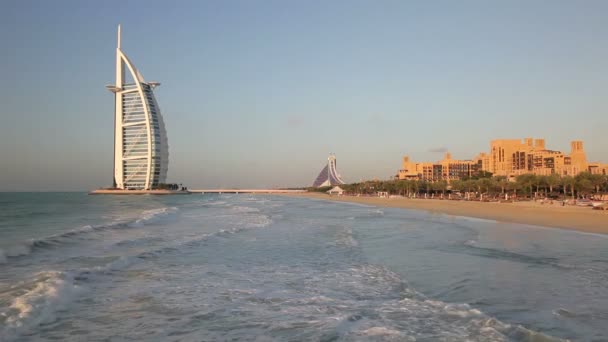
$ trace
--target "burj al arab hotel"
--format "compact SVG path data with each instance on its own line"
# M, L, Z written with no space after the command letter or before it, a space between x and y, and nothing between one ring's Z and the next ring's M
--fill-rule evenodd
M168 142L165 128L158 104L152 91L161 84L157 82L146 82L141 74L121 49L121 29L119 24L118 29L118 41L116 51L116 84L106 86L115 96L115 126L114 165L114 187L120 189L151 190L157 188L160 183L165 183L168 169Z

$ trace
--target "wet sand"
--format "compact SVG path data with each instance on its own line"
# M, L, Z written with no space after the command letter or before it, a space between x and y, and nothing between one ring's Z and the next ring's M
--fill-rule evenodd
M563 206L557 201L552 204L543 204L534 201L509 203L461 201L430 199L389 198L369 197L339 196L318 193L306 193L304 194L291 194L287 196L321 199L333 201L351 202L383 207L424 210L458 216L465 216L493 220L501 222L507 222L566 229L595 233L608 234L608 211L593 210L589 207Z

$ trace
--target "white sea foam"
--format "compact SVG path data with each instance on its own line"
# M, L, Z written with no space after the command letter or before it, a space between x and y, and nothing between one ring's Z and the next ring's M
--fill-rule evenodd
M260 210L256 208L249 207L243 206L235 206L230 209L233 211L239 213L255 213L260 212Z
M469 246L475 246L477 245L477 241L472 239L470 240L466 240L468 241L464 242L464 245Z
M166 217L177 212L179 210L175 207L166 207L162 208L144 211L138 219L128 225L131 227L141 227L147 224L158 222L161 218Z
M5 327L0 336L0 340L10 340L15 339L21 334L41 324L54 321L56 312L65 308L82 290L79 286L74 284L74 278L72 274L67 272L48 271L38 274L37 279L25 293L16 297L6 311L0 314L5 317Z
M216 206L225 205L228 203L225 201L215 201L211 202L203 202L202 204L205 206Z
M253 217L249 217L246 223L245 222L245 226L255 228L259 228L268 226L272 223L272 219L269 217L265 215L257 215Z
M228 299L249 315L254 314L257 322L270 326L268 332L291 330L296 328L303 333L299 337L303 340L321 340L327 336L334 336L341 340L405 341L428 340L463 341L467 340L488 342L517 340L538 341L557 341L551 338L516 325L505 324L466 304L447 303L437 300L429 300L410 287L396 274L379 265L358 264L350 268L332 269L322 272L305 268L278 267L254 269L246 278L250 288L235 290L221 290L219 298ZM268 276L285 281L288 286L268 287ZM224 284L226 278L218 274L216 279L206 279L213 284ZM239 331L236 336L243 336L249 332L245 329ZM280 307L280 317L275 311ZM208 319L228 319L222 317Z
M358 246L358 242L353 236L352 228L348 227L341 227L341 229L337 231L335 236L335 240L333 244L337 246L353 247L357 247Z
M362 335L369 336L400 336L401 334L399 331L384 327L372 327L370 328L365 330L361 332Z
M81 283L109 272L122 270L142 261L138 256L122 256L103 266L81 269L77 271L48 271L37 274L34 281L29 284L24 284L24 292L13 299L11 305L3 311L0 311L0 318L4 318L5 328L0 331L0 341L9 341L17 338L24 333L30 331L38 325L53 322L56 318L56 313L67 308L75 299L87 290Z
M59 281L48 281L44 291L36 285L28 285L28 293L22 292L12 297L15 301L21 297L21 303L13 307L11 300L4 302L9 310L4 317L0 308L0 340L24 337L101 339L114 335L130 339L232 340L255 338L259 334L271 339L291 338L301 340L395 340L399 341L432 340L459 340L492 341L522 340L535 334L515 325L501 323L466 304L456 304L428 299L411 287L397 274L382 266L366 264L354 248L358 244L349 225L357 227L355 222L310 226L302 230L289 229L289 239L301 249L300 239L314 239L315 252L322 247L329 253L316 254L295 248L296 263L290 254L263 254L262 248L239 247L239 236L257 237L261 243L273 246L273 238L282 238L280 228L270 234L248 234L257 228L270 225L274 217L248 207L225 208L201 209L207 216L192 210L182 209L188 216L180 215L180 222L170 231L158 227L120 231L132 224L138 226L152 225L175 212L170 210L146 211L139 217L116 226L115 236L109 241L112 253L131 254L115 258L106 253L107 244L93 250L99 259L86 255L83 261L87 265L105 265L69 272L59 272ZM90 287L102 290L90 291L92 300L110 300L117 305L101 305L91 310L79 301L68 315L58 312ZM111 319L113 324L89 330L87 335L74 337L70 332L88 330L91 321L100 317ZM373 220L380 220L372 209L352 210ZM230 328L212 331L199 328L202 319L210 325ZM82 236L78 240L108 236L91 227L96 233ZM104 291L106 284L113 280L112 289L118 284L126 285L114 291ZM56 316L63 320L37 330L36 325L56 321ZM139 301L124 300L125 306L119 306L119 299L150 298ZM132 311L124 309L136 309L144 315L122 315ZM223 251L231 256L229 262L221 262ZM3 331L7 317L12 317L11 327ZM44 294L47 300L35 299L34 293ZM180 263L182 254L189 256L186 263ZM119 272L135 266L137 272ZM192 326L183 325L191 315ZM70 268L79 258L75 257L70 259ZM284 217L291 218L289 211L283 211ZM124 239L115 245L114 238ZM236 264L241 257L245 264ZM319 230L330 234L316 234ZM241 249L248 253L239 254Z

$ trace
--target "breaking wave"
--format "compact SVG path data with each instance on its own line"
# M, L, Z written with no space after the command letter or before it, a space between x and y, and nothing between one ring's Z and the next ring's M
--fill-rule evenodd
M260 210L256 208L249 207L243 206L234 206L230 209L233 211L237 213L256 213L260 212Z
M38 274L36 280L20 290L21 294L16 296L9 307L4 312L0 312L0 322L3 322L5 327L0 336L2 341L16 338L21 334L40 324L53 322L55 318L55 312L65 308L81 290L81 287L75 284L74 275L68 272L49 271Z
M494 248L479 246L477 240L467 240L462 245L465 253L476 256L502 260L508 260L532 265L549 266L566 269L572 268L575 266L560 263L558 258L538 256L532 256L520 253Z
M278 267L273 269L266 267L251 270L243 276L251 287L222 289L226 278L219 274L216 279L209 279L211 288L219 288L218 298L226 298L236 305L234 310L224 314L217 310L205 317L209 324L229 321L236 337L263 332L270 338L283 336L282 332L297 332L297 340L318 340L375 341L379 340L412 341L518 341L547 342L561 340L516 325L504 323L466 304L450 303L430 299L418 292L396 274L383 266L368 264L357 264L350 267L332 268L322 271L305 268ZM269 289L266 280L258 274L271 275L285 282ZM246 322L237 317L250 318L253 313L256 320ZM212 336L219 339L227 336Z
M184 247L195 247L213 238L227 237L249 229L266 227L272 223L271 219L264 215L260 215L257 222L249 222L245 225L226 229L221 229L218 231L211 233L203 233L197 236L181 241L179 241L175 244L152 251L148 251L140 254L134 257L140 259L147 259L160 256L167 253L180 251Z
M157 222L161 219L174 214L179 210L175 207L166 207L156 209L143 211L140 216L136 219L95 226L88 225L62 233L52 235L39 239L33 239L8 247L0 248L0 264L8 262L10 258L25 256L31 254L35 249L51 248L73 240L80 237L93 232L114 229L119 229L140 227Z
M344 226L342 226L335 232L335 238L334 245L342 247L356 247L359 245L357 240L354 238L352 228Z
M30 331L37 326L55 321L57 312L64 310L77 298L87 291L86 284L97 276L124 269L142 261L140 257L119 257L106 265L72 271L47 271L36 274L33 281L21 283L8 290L14 298L9 306L0 312L0 323L5 326L0 332L0 341L6 341L16 339L24 333Z

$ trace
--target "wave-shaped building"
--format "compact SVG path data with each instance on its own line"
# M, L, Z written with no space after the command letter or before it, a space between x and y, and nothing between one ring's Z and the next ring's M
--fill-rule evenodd
M337 162L336 158L334 154L330 154L328 158L328 162L326 166L322 169L313 183L312 187L323 187L328 186L341 185L345 184L341 177L337 171Z
M159 184L166 182L168 167L168 144L166 130L160 110L153 91L161 83L155 82L146 82L141 74L121 49L121 29L119 24L118 29L118 42L116 50L116 84L107 86L109 90L115 94L115 135L114 158L114 187L121 189L151 190L157 188Z

